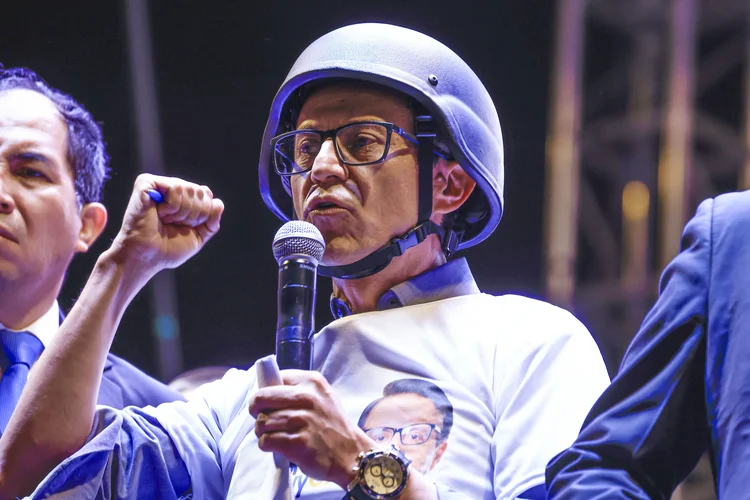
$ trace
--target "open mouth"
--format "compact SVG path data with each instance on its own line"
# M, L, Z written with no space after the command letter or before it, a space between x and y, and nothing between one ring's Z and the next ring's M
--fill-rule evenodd
M316 204L313 209L313 210L317 210L329 208L341 208L340 206L335 203L331 202L323 202Z
M329 199L327 200L323 199L313 201L309 206L305 215L310 214L326 215L329 214L333 215L335 213L341 212L348 209L346 207Z

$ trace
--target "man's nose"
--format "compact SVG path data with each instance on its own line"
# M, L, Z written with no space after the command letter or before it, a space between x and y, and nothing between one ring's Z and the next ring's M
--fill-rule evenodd
M401 438L399 433L394 433L388 443L388 446L393 446L400 450L401 450Z
M347 179L348 175L347 167L341 162L337 154L335 145L332 139L324 141L318 154L314 161L311 171L311 177L314 182L321 183L343 181Z
M0 170L0 213L4 213L8 214L12 212L15 208L15 204L10 192L10 184Z

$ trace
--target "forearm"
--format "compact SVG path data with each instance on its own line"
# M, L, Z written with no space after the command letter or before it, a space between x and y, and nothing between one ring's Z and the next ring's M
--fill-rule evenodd
M80 297L53 340L31 372L29 380L6 430L0 441L0 497L5 498L27 493L57 464L79 449L85 442L90 432L104 364L118 324L126 307L148 278L119 262L111 250L101 255Z

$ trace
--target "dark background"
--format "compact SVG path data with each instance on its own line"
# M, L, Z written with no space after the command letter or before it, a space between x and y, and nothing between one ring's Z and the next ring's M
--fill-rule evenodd
M483 80L495 102L503 125L506 154L506 213L495 235L466 254L482 291L542 295L542 241L544 152L554 16L553 3L547 0L519 0L497 2L403 1L349 2L158 1L151 4L151 26L165 162L168 172L208 186L227 204L221 231L200 254L176 271L185 369L208 364L246 365L274 348L277 267L271 253L271 240L280 223L263 204L258 192L257 165L260 142L271 100L297 55L313 40L332 29L355 22L384 21L417 29L441 40L462 56ZM138 171L123 2L90 0L69 2L10 2L3 4L0 60L6 67L27 66L39 72L52 85L72 94L102 123L114 173L104 192L110 218L106 232L88 254L75 259L59 301L65 310L70 309L98 255L116 234L134 179ZM148 294L142 291L124 316L113 350L151 374L157 374L154 344L150 331L150 306ZM324 277L319 285L317 322L320 327L330 321L327 303L331 285Z

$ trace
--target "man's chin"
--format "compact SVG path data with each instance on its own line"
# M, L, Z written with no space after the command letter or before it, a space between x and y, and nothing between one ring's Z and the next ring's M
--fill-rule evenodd
M5 260L0 256L0 281L5 282L11 282L16 280L20 278L20 272L17 266L9 261Z
M327 250L325 255L321 260L320 264L324 266L332 267L343 266L355 263L361 259L354 256L349 255L343 256L334 255L329 257Z
M347 242L342 242L337 237L327 242L326 250L320 264L327 266L341 266L354 263L370 254L370 252L354 246Z

